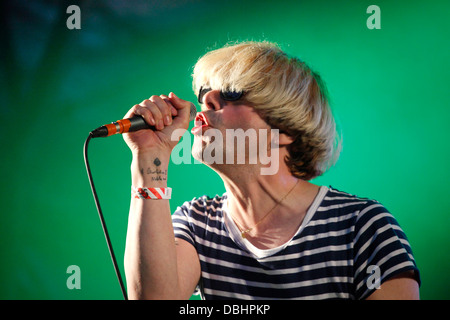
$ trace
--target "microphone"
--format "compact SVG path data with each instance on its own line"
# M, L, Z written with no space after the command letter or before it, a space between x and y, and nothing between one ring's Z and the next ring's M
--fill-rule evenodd
M110 124L104 125L92 131L90 134L92 138L103 137L107 137L116 134L120 134L128 132L133 132L138 131L144 129L150 129L155 130L155 127L148 124L145 121L141 116L136 116L126 119L119 120ZM191 121L195 119L197 112L195 105L191 102L189 121Z

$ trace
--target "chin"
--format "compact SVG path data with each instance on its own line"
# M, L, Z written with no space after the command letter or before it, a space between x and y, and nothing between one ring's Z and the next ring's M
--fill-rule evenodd
M198 161L203 162L203 153L206 145L204 140L197 136L194 136L194 141L192 146L191 153L194 159Z

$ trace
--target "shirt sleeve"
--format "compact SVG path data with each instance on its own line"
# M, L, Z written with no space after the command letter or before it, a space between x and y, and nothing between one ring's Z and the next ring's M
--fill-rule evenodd
M369 201L361 210L357 218L354 235L354 271L355 297L358 299L365 299L386 281L394 276L407 271L414 271L416 281L420 284L420 280L419 271L416 265L410 245L406 236L396 220L383 205L375 201Z
M172 215L172 221L175 237L186 241L196 248L196 235L195 237L196 229L196 224L194 219L192 216L196 211L201 212L201 207L198 202L202 203L201 198L195 198L191 201L186 201L183 205L178 207ZM199 295L203 299L203 286L202 279L200 279L193 293L195 296Z
M192 201L187 201L183 203L183 205L178 207L172 215L172 221L175 237L175 238L179 238L184 240L188 242L195 247L195 228L194 224L190 220L190 209L192 204L195 200L195 197Z

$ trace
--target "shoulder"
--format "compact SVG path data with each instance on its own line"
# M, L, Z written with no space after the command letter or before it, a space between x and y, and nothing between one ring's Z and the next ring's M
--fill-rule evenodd
M352 246L354 265L354 273L356 288L356 297L363 298L374 292L375 288L370 285L374 270L379 271L378 284L382 283L402 273L412 271L417 282L420 284L420 276L413 255L412 250L406 235L395 218L384 205L375 200L360 197L330 188L326 198L329 202L328 205L333 207L342 213L350 214L352 218L353 238L353 242Z
M356 195L341 191L330 186L326 195L324 199L324 203L328 206L332 206L334 208L342 208L349 207L360 209L367 206L375 203L379 204L379 202L375 200L364 197L361 197Z
M389 229L393 232L397 234L399 238L406 239L406 237L394 216L390 212L383 204L376 200L359 196L352 194L340 191L334 188L330 187L321 205L321 210L328 215L334 215L351 217L352 223L354 226L354 243L364 239L369 240Z
M224 203L227 198L226 192L222 195L216 195L212 197L205 195L200 197L196 197L189 201L184 202L181 206L177 207L176 212L175 210L174 215L195 216L204 216L217 215L221 210Z
M375 200L346 193L330 187L323 205L333 208L338 216L350 217L353 239L352 244L355 292L355 296L359 299L367 297L375 291L379 285L402 274L410 272L420 286L420 279L419 271L416 265L411 247L404 232L395 218L384 205ZM375 279L375 285L371 282Z
M198 236L203 237L207 231L209 226L216 226L222 219L222 207L226 198L226 194L221 196L217 195L213 197L206 196L206 195L194 198L190 201L187 201L177 208L172 215L172 220L175 236L176 237L183 239L195 246L196 241L198 240Z
M329 222L339 222L340 225L354 228L361 216L367 214L367 213L372 214L379 211L387 211L382 204L377 201L338 190L330 186L322 200L314 215L313 220L321 220Z

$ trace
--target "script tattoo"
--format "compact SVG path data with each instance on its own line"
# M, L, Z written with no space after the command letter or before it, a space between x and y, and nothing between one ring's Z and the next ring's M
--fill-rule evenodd
M147 169L146 173L150 175L167 175L167 170L156 169L152 170L151 168L147 168Z
M167 181L167 169L163 170L158 168L161 164L161 162L158 157L154 159L153 163L156 167L157 168L148 167L145 171L143 167L140 170L141 174L144 174L144 171L147 175L151 175L151 181Z

